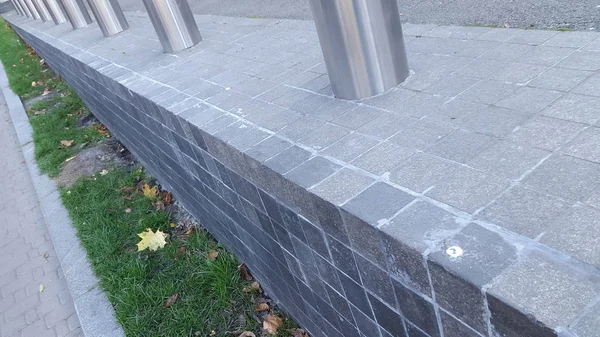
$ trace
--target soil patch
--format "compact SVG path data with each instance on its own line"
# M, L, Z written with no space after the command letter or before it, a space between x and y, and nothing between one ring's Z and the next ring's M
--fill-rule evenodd
M24 106L26 111L30 111L34 105L40 102L50 100L57 97L62 93L56 91L52 92L47 95L43 96L43 95L38 96L25 100L23 103Z
M88 177L106 170L117 167L124 167L133 165L135 161L131 153L124 148L121 144L116 141L109 141L94 147L85 149L80 152L70 160L65 163L60 174L54 179L58 186L66 188L71 187L80 177Z

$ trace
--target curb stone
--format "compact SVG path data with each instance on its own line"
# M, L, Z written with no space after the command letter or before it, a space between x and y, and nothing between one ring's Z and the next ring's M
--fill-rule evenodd
M114 310L106 295L102 290L87 258L87 253L80 243L67 211L60 200L60 194L54 182L48 177L40 172L34 157L33 131L20 98L10 89L8 80L4 67L0 63L0 87L5 98L32 181L56 252L60 262L68 288L72 296L83 333L86 337L116 337L125 336L124 331L117 321Z

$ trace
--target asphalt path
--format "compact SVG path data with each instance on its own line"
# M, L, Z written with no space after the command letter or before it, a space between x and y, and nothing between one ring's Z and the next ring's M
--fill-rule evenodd
M576 30L600 30L600 0L399 0L400 11L404 22L415 23L430 23L450 25L473 25L547 29L566 28ZM312 19L308 0L188 0L195 14L211 14L231 16L277 18ZM145 11L142 0L120 0L123 9Z

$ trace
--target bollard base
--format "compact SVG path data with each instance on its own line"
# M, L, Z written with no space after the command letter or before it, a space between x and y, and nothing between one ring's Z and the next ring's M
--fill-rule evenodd
M310 0L312 10L320 42L335 96L339 98L353 100L362 99L380 94L402 83L409 76L409 71L398 7L397 0Z

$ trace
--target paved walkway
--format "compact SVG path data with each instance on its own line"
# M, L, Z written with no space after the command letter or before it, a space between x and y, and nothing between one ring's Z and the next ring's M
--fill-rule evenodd
M37 199L7 108L4 98L0 93L0 173L0 260L0 337L25 336L45 337L50 336L83 336L72 300L66 284ZM44 287L41 293L40 284Z

